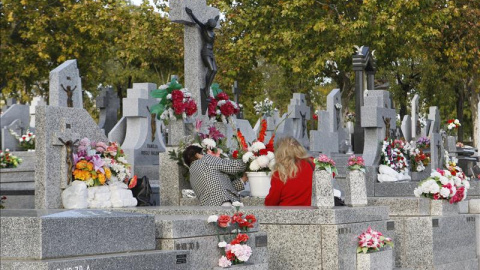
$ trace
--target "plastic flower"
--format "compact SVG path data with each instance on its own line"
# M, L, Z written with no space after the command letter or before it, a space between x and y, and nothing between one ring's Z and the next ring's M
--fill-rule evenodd
M201 144L203 148L207 148L207 149L211 150L215 148L216 148L216 142L214 140L209 138L204 138L206 139L202 140Z
M218 219L218 216L216 215L210 215L207 220L208 223L216 223Z
M219 266L224 268L229 267L232 265L231 261L224 256L222 256L219 260L219 264L218 264Z

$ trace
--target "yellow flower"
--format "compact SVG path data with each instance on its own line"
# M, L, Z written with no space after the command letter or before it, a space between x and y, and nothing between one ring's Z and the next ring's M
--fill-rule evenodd
M86 167L87 163L87 161L86 160L82 160L78 162L77 161L76 167L75 165L76 169L84 169Z
M87 169L91 171L93 170L94 166L95 165L91 162L88 162L87 165Z
M85 181L90 178L91 178L91 176L89 172L82 170L76 169L73 173L75 179L76 179L80 180Z
M103 185L105 183L106 179L104 174L100 173L97 174L99 182Z
M109 179L111 178L111 170L109 169L110 168L104 167L106 178Z

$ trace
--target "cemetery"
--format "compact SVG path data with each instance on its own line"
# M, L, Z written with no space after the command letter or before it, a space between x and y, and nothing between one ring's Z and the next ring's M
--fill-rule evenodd
M183 27L183 77L170 74L164 82L133 81L126 90L126 96L119 96L113 85L102 85L94 99L86 94L84 70L80 69L81 58L71 58L52 68L48 77L48 96L36 96L27 103L8 98L1 110L0 197L1 269L51 269L55 270L118 269L211 269L234 268L247 270L278 269L480 269L480 155L477 148L458 140L459 119L441 119L442 112L439 106L424 107L422 93L405 96L408 112L400 120L394 90L376 85L377 58L369 44L353 49L349 57L354 78L352 103L355 111L349 114L342 87L328 89L320 107L315 107L306 93L292 91L284 110L277 109L275 103L267 98L248 107L257 111L256 123L244 118L246 104L240 105L243 94L235 80L231 91L223 91L214 79L223 73L212 52L214 35L225 23L221 10L203 0L169 0L168 20ZM215 149L222 159L243 160L248 181L239 201L231 201L231 206L204 206L195 193L188 167L183 161L182 154L189 145L197 145L207 151ZM265 198L269 191L271 172L274 167L276 142L285 137L293 137L307 150L315 163L312 181L311 206L265 206ZM93 118L89 106L98 108L98 116ZM477 113L476 121L480 121L480 101ZM94 100L94 106L86 101L86 97Z

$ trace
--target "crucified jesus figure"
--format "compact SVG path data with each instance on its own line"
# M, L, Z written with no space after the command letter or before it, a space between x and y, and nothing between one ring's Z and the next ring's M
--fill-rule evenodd
M61 86L63 89L67 94L67 107L73 107L73 93L77 86L76 86L72 89L71 90L71 86L67 86L67 88L64 87L62 83Z
M217 72L217 67L213 51L213 47L215 38L214 30L217 25L219 18L218 14L215 18L209 20L205 23L200 22L189 7L185 7L186 12L190 17L200 28L201 36L203 43L201 51L201 55L204 66L208 68L207 73L205 77L205 87L201 89L202 101L202 111L206 110L206 101L209 96L210 88L211 85Z

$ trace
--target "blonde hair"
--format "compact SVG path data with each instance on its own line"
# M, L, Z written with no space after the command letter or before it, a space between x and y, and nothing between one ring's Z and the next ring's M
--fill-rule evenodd
M286 183L288 178L295 177L298 172L298 163L302 160L308 159L309 157L307 151L295 138L291 137L284 137L279 140L275 149L275 164L273 172L278 172L280 180L284 183Z

